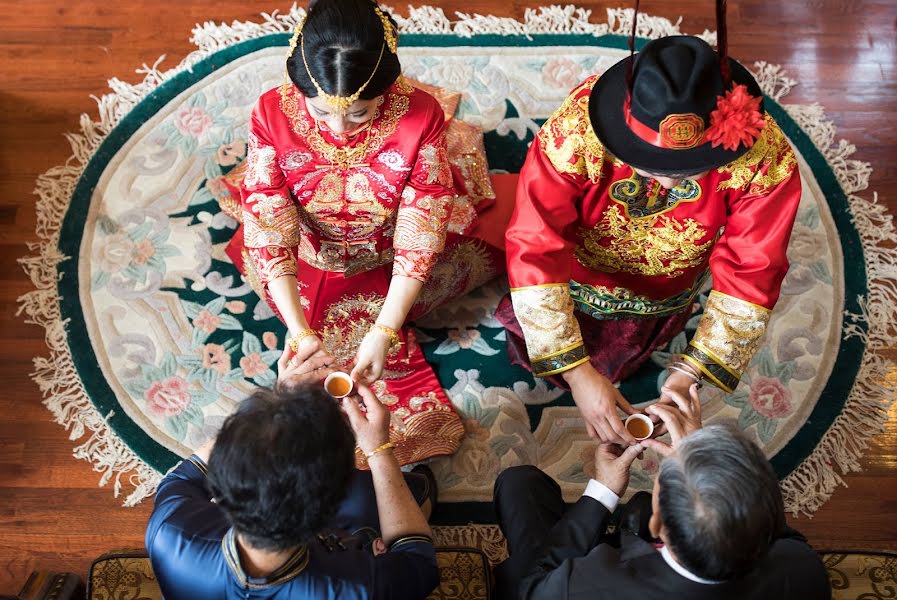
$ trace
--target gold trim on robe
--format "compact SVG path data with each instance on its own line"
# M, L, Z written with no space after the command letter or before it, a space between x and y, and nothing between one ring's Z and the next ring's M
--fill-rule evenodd
M605 157L615 160L606 151L598 139L591 125L588 109L590 92L599 77L595 76L588 79L569 94L562 105L544 124L536 138L542 150L558 173L583 177L588 179L593 183L598 183L601 178Z
M573 313L573 303L570 293L570 286L566 282L550 285L544 285L511 289L511 297L517 319L522 329L534 375L542 377L563 372L581 364L588 360L578 322Z
M771 313L770 309L715 291L711 291L702 317L686 351L680 356L700 370L710 382L727 392L733 391L757 349L767 326Z

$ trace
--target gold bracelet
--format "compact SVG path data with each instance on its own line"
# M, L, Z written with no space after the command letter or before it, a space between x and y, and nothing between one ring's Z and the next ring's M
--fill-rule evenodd
M368 459L381 452L395 448L397 446L392 442L386 442L369 453L365 453L365 457Z
M390 342L390 349L402 345L401 339L398 334L396 330L384 325L375 323L371 328L371 331L377 330L385 334L389 338Z
M302 339L308 336L317 336L317 332L310 328L308 328L301 331L297 334L289 339L288 344L294 353L298 353L298 349L299 343Z

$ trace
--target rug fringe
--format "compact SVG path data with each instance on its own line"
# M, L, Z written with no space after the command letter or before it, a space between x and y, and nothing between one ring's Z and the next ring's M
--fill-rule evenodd
M809 516L830 498L836 487L846 485L842 475L861 470L860 459L871 437L882 430L888 418L888 410L894 401L897 384L893 376L893 361L881 351L897 346L897 257L893 249L897 243L897 235L891 214L878 201L877 192L868 200L857 195L867 189L872 169L869 163L851 159L857 148L845 140L837 140L835 124L827 119L820 104L782 106L808 136L827 161L848 198L852 221L859 234L863 247L868 284L868 296L858 298L860 314L845 312L844 336L861 338L866 347L859 372L843 409L807 459L781 482L786 509L794 515L801 514ZM754 65L755 75L764 93L778 101L797 83L788 77L780 66L759 62Z
M166 57L135 70L143 79L133 85L114 77L108 81L111 92L96 99L99 120L81 114L79 132L66 135L73 153L65 165L52 168L38 178L34 193L38 196L36 232L40 241L28 245L32 255L18 259L36 289L19 297L19 314L45 329L49 356L35 358L33 377L56 421L68 430L73 441L89 436L74 451L74 457L89 461L101 475L99 486L112 481L116 498L122 492L123 477L132 489L123 502L129 507L152 495L161 476L135 455L109 428L107 415L101 415L89 399L75 368L59 309L58 264L67 258L58 251L59 231L77 181L99 145L128 112L158 86L217 51L242 41L291 30L305 11L295 4L286 12L261 13L261 22L201 23L193 27L191 41L198 47L170 70L160 68ZM871 201L855 195L867 188L871 167L866 163L850 159L856 148L842 139L835 144L835 129L818 105L794 105L785 107L828 159L848 197L853 218L862 239L869 279L869 295L861 300L861 314L846 314L845 335L860 336L867 345L861 370L844 410L809 458L781 483L788 510L809 515L830 497L835 487L844 484L841 474L859 470L859 459L871 436L882 429L897 385L888 370L893 364L880 351L897 343L897 259L891 249L897 240L892 217L874 194ZM525 35L556 33L599 35L629 33L633 9L608 9L606 23L590 23L591 11L570 5L527 9L523 20L459 13L451 20L437 7L408 7L408 17L395 16L401 32L470 36L478 34ZM778 65L755 63L758 80L769 95L779 101L795 84ZM648 39L679 34L681 21L640 14L637 34ZM707 30L698 36L715 44L715 33ZM465 528L451 528L461 541Z

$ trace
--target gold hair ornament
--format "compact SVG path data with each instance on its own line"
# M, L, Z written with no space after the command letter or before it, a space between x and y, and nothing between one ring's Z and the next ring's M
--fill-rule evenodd
M374 11L382 22L384 33L384 40L391 53L396 54L398 46L398 34L394 25L382 10L377 6L375 6Z
M338 115L344 115L348 110L360 97L377 72L381 63L384 52L386 46L385 41L381 48L380 53L376 64L370 76L361 86L356 92L349 96L339 96L326 93L311 72L307 62L304 46L304 36L300 46L304 65L311 81L315 87L318 94L331 109Z
M287 58L290 58L293 54L298 44L299 36L301 35L305 22L307 18L307 12L298 20L289 43L289 47L287 53Z
M299 46L305 68L318 94L333 111L339 115L344 115L353 104L359 100L360 96L370 83L379 68L386 48L396 55L398 43L398 35L395 27L386 15L379 7L375 6L374 10L383 25L384 39L377 62L370 76L355 93L349 96L339 96L326 93L312 74L307 61L304 45L304 36L300 42L299 38L302 32L307 17L307 13L298 21L290 41L287 57L291 57L295 51L297 46Z

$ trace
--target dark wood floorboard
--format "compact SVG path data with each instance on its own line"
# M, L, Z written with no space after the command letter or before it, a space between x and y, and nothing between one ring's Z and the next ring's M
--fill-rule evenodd
M97 488L98 476L88 464L71 458L73 444L42 405L39 391L30 378L33 356L46 355L42 330L17 318L15 299L31 286L14 259L27 253L27 243L35 241L34 181L40 173L66 160L71 153L63 133L76 130L80 113L97 114L91 95L104 94L109 77L136 82L135 68L167 54L163 67L172 67L194 47L188 41L193 23L206 20L223 21L255 19L261 10L288 9L287 2L260 3L231 0L158 0L152 3L30 0L23 2L0 0L4 21L0 47L0 252L0 387L0 499L0 594L17 592L33 568L64 569L84 573L91 559L111 548L140 547L150 504L124 510L108 488ZM887 206L896 209L897 141L893 120L897 110L897 3L891 0L730 0L730 44L733 55L745 62L761 60L782 64L799 83L787 101L823 103L841 133L858 146L855 158L873 163L872 187ZM847 477L846 483L812 519L797 519L795 523L817 547L897 549L897 408L892 408L886 430L873 440L862 462L864 471ZM672 18L682 15L686 33L714 27L710 0L643 1L643 11ZM536 1L452 0L434 3L449 11L522 17L525 9L542 4ZM592 19L604 21L605 9L619 4L602 0L579 3L593 11Z

